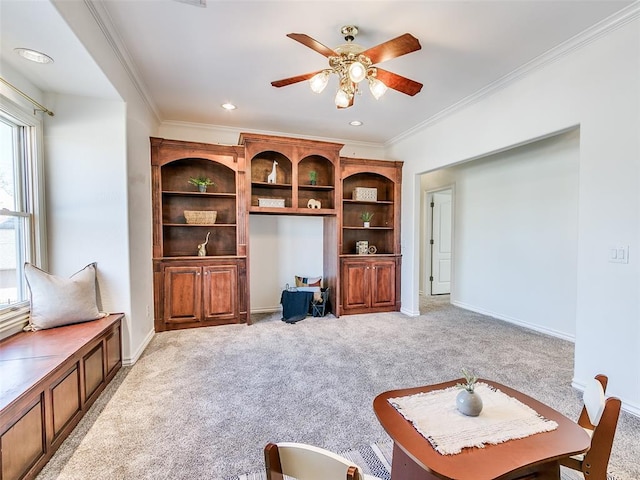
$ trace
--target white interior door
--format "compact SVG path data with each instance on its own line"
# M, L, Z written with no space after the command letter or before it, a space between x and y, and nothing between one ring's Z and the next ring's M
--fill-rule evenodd
M452 230L452 190L439 191L432 194L432 227L431 250L431 263L432 273L430 278L431 282L431 295L450 294L451 270Z

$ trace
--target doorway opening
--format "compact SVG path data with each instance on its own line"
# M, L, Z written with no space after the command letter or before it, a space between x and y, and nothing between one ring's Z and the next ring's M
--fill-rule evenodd
M451 291L453 236L453 186L425 192L424 213L424 224L422 246L423 250L422 281L422 289L423 295L431 296L440 295L449 295Z

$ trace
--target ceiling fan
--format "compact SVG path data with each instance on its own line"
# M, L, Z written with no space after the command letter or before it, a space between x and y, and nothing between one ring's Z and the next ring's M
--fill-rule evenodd
M339 79L339 86L335 99L335 103L338 108L347 108L353 105L355 94L359 92L359 83L366 79L374 97L378 99L390 88L408 95L413 96L420 92L423 84L380 68L373 65L422 49L418 39L408 33L373 47L367 49L353 42L359 29L352 25L342 27L341 32L346 42L335 49L329 48L307 35L300 33L291 33L286 36L329 58L329 68L309 73L271 82L273 87L283 87L309 79L312 91L319 93L326 87L331 74L337 74Z

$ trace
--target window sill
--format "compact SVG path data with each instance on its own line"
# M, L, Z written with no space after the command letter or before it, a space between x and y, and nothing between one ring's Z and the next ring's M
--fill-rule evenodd
M30 309L28 305L27 306L19 307L14 310L7 311L6 313L0 314L0 340L1 340L21 331L27 324L29 319Z

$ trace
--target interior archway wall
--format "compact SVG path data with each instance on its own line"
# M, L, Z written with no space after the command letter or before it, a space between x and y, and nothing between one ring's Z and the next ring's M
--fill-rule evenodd
M388 146L388 158L404 159L402 233L402 310L412 316L418 313L418 252L421 173L499 152L579 126L581 131L580 150L576 314L576 335L574 385L581 386L598 371L610 377L609 391L623 400L625 409L640 415L640 371L635 367L640 359L640 271L636 258L640 249L640 145L637 134L640 129L640 19L635 17L584 45L452 113L428 124ZM612 245L629 245L630 264L609 263L609 251Z

